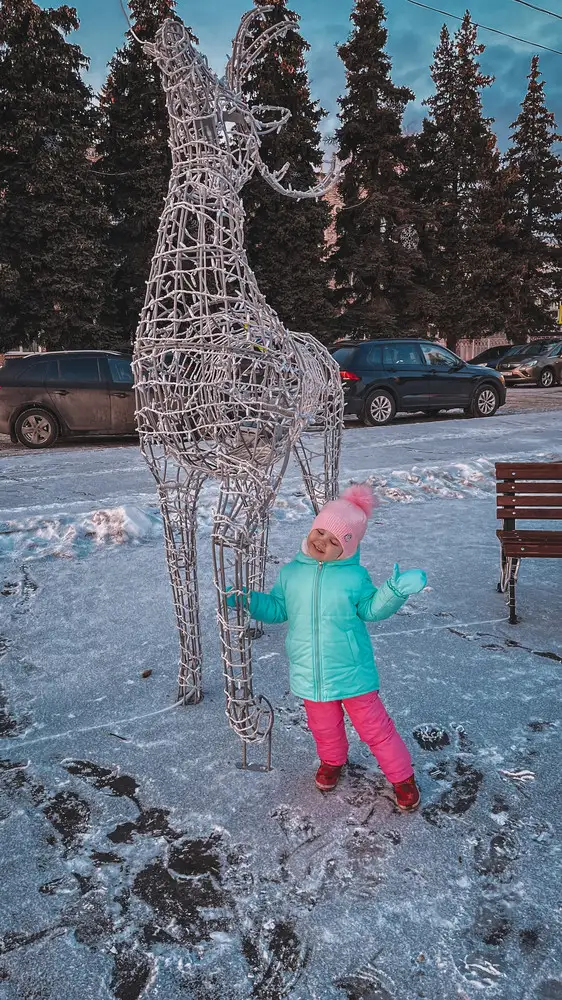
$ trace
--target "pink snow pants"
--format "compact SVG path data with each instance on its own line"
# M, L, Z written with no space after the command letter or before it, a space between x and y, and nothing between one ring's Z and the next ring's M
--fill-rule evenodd
M340 701L320 702L304 701L309 727L315 740L320 760L335 766L346 764L349 746L344 725L344 708L361 740L368 745L388 781L392 784L403 781L413 774L411 757L404 742L398 733L380 698L376 691Z

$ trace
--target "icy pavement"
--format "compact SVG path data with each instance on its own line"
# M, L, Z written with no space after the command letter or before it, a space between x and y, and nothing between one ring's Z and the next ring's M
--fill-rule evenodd
M412 751L424 799L419 814L402 816L365 747L351 734L350 766L337 792L323 796L312 787L316 759L300 705L288 694L282 628L271 627L255 646L256 685L276 707L273 771L269 774L238 771L239 744L226 727L208 554L209 512L203 511L200 549L203 633L206 638L205 700L191 710L175 706L176 640L152 481L133 448L83 449L0 460L0 740L0 834L2 865L0 916L0 997L4 1000L281 1000L478 1000L562 1000L560 861L560 672L562 664L562 573L558 561L527 561L521 570L518 599L523 622L514 629L506 623L505 599L495 591L498 559L492 471L496 458L562 458L562 414L543 414L346 432L342 481L370 477L382 501L362 556L377 583L389 576L393 562L427 568L430 588L390 621L372 627L384 698ZM271 571L294 554L309 522L308 508L293 472L285 482L272 522Z

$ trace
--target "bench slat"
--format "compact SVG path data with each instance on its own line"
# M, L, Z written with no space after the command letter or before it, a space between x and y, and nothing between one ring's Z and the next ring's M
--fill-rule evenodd
M559 508L533 507L528 507L498 506L497 515L498 519L539 519L562 520L562 512Z
M527 529L516 529L513 531L507 531L499 528L496 533L500 537L505 537L522 540L535 541L549 541L558 544L562 544L562 531L539 530Z
M496 463L496 479L513 480L520 479L546 481L547 480L562 480L562 463L556 462L552 463Z
M549 507L558 508L562 511L562 496L552 496L548 495L535 496L525 495L524 497L508 496L503 495L498 498L498 507L506 508L511 510L528 507Z
M496 482L496 492L498 495L513 496L523 496L535 494L540 495L562 495L562 482L559 483L555 482L549 483L543 482L539 483L525 482L504 482Z
M503 550L506 557L531 558L562 558L562 548L534 548L530 546L522 545L514 543L503 543Z
M562 549L554 550L539 549L535 550L527 548L523 546L507 545L504 549L505 556L509 558L519 558L557 559L562 557Z

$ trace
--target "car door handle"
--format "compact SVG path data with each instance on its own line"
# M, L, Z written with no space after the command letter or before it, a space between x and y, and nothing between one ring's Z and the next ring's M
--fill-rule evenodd
M61 396L66 396L69 394L67 390L56 390L55 389L54 394Z
M127 398L129 394L125 392L115 392L110 395L112 395L121 398Z

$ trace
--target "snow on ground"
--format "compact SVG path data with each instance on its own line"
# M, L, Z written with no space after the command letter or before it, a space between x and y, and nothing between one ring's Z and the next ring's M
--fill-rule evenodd
M560 731L559 678L562 661L562 595L557 561L525 561L518 590L520 626L507 625L505 598L495 590L498 568L493 473L496 458L562 459L562 415L552 413L346 431L342 480L371 478L382 503L363 549L363 560L380 584L394 563L427 568L430 587L391 620L372 627L384 698L412 751L424 801L419 814L402 816L367 749L352 735L348 773L335 793L323 796L312 787L316 760L300 704L288 694L282 627L270 627L255 645L255 684L277 708L272 773L241 772L239 743L226 725L208 552L212 488L205 496L200 535L201 612L205 645L205 700L188 710L174 704L177 646L153 484L135 448L77 449L0 460L0 830L3 890L0 902L0 997L4 1000L250 1000L418 1000L562 1000L560 869ZM308 527L310 511L295 473L288 473L272 521L270 572L292 557Z

